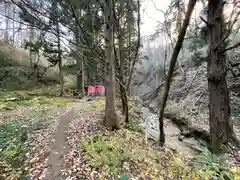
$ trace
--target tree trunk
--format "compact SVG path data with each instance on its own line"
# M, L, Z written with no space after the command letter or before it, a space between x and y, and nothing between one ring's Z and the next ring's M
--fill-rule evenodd
M81 72L79 72L81 71L77 72L76 77L76 87L78 92L81 93ZM79 63L77 63L78 68L79 67ZM78 58L77 61L79 61Z
M19 28L18 39L17 40L19 41L19 45L18 43L19 47L21 47L23 43L23 35L22 28L23 24L22 26L23 23L21 18L19 18Z
M15 12L16 14L15 10L16 12L16 8L17 7L13 6L12 11L12 29L13 27L12 34L12 45L15 46Z
M123 16L124 18L124 11L125 3L124 1L120 1L120 9L119 26L118 31L119 47L118 49L119 51L120 67L119 75L120 85L120 89L122 105L122 112L125 116L125 122L128 123L129 123L129 115L128 100L126 91L125 86L125 80L124 76L125 66L126 57L125 59L123 55L124 39L124 29L122 28L120 28L124 26Z
M209 120L210 126L211 142L212 152L216 154L220 152L221 145L228 142L229 138L233 136L233 126L230 120L230 112L231 114L230 106L230 102L226 79L225 56L223 52L223 43L219 48L215 49L220 41L223 39L224 21L223 16L223 12L224 0L209 0L208 7L208 11L209 41L210 47L209 47L208 70L208 79L209 101Z
M33 47L31 46L30 45L29 56L30 66L33 74L33 78L36 86L38 82L38 75L37 70L38 72L37 68L38 70L38 63L36 61L36 53L37 52L33 51ZM32 44L35 43L35 31L34 27L30 26L29 33L29 40Z
M107 83L106 88L107 92L106 96L105 115L105 123L106 127L110 130L119 129L120 127L119 128L118 118L116 112L116 97L115 93L116 87L115 89L116 84L115 73L115 68L114 47L114 34L113 30L114 26L113 25L115 20L113 16L113 10L114 6L113 4L113 0L106 0L104 6L104 10L105 32L105 54L106 58L109 63L108 70L108 76L106 77Z
M82 59L83 57L81 54L80 57L78 55L76 61L77 61L77 65L79 68L79 72L77 74L77 89L79 93L83 96L85 95L85 81L84 83L85 79L84 66L84 60Z
M166 82L164 87L164 91L163 98L159 115L159 125L160 135L159 139L160 145L164 145L165 141L164 124L163 120L164 116L164 112L168 96L171 82L174 70L175 65L177 61L177 59L183 43L187 28L188 27L192 12L195 6L196 2L196 0L190 0L188 6L187 12L184 20L183 25L180 32L179 33L177 41L175 46L173 52L170 62L170 65L168 73Z
M182 12L183 14L182 10L183 11L181 7L181 0L177 0L177 20L176 24L177 22L176 27L177 27L176 29L178 33L179 34L181 30L182 22ZM179 57L177 61L179 68L180 72L182 77L182 79L185 83L186 80L185 77L185 73L182 67L181 59ZM184 54L183 49L181 49L182 53L183 56Z
M85 96L85 76L84 63L84 59L82 59L81 64L81 69L82 73L81 80L82 84L81 85L81 90L82 96Z
M60 84L60 96L63 96L63 91L64 81L63 77L62 64L62 55L61 46L60 31L59 23L58 21L56 25L57 31L57 39L58 55L58 66L59 70Z
M63 76L62 65L62 61L61 54L59 59L58 66L59 70L60 82L60 96L63 96L63 91L64 81Z
M9 42L9 33L8 35L9 27L9 16L10 12L9 14L10 10L9 11L10 4L9 6L8 2L4 2L4 7L5 21L5 25L4 40L5 42Z
M140 24L141 22L140 5L140 0L137 0L137 45L135 51L134 57L132 59L131 55L131 51L130 53L131 48L129 47L128 55L129 61L129 66L128 64L129 71L128 80L126 84L126 90L128 93L129 96L131 94L131 90L130 86L132 81L132 78L134 70L137 60L139 56L139 50L141 42ZM131 8L131 1L128 1L128 3L130 14L128 14L128 23L132 22L131 21L131 15L132 17ZM129 34L128 39L128 46L132 45L131 44L130 38L131 36L131 32L130 28L132 27L128 27Z
M77 44L75 48L76 52L76 55L77 67L79 67L79 70L77 74L77 90L83 97L85 94L85 81L84 64L83 53L81 48L79 47L81 44L81 40L80 38L81 34L80 34L81 32L79 28L78 20L76 19L75 20L75 29L74 33L76 44ZM76 12L77 18L80 18L82 15L82 11L80 10L76 10Z

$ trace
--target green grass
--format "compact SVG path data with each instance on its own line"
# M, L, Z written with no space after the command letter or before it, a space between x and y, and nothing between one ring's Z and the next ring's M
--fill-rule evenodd
M37 107L44 106L65 107L69 105L68 104L72 101L70 99L58 97L39 96L30 96L25 92L15 91L11 91L13 92L0 92L0 111L7 110L12 110L18 108L16 107L25 106L33 106Z
M208 180L214 178L220 180L238 180L240 177L240 171L239 167L229 167L221 157L212 154L208 151L204 151L196 160L188 159L178 153L174 153L169 150L159 150L150 142L146 145L141 134L126 129L122 129L109 135L96 135L85 140L83 144L88 160L93 167L101 169L107 176L117 179L120 177L124 178L137 177L163 180L168 179L172 180L179 179L187 180L191 179L198 180ZM124 167L128 163L128 170Z
M51 121L48 121L50 117L46 116L46 111L50 111L48 107L46 108L36 108L31 111L31 113L25 116L19 115L15 115L8 117L4 117L2 121L0 121L0 175L7 177L7 179L15 178L18 179L22 179L27 173L24 168L28 166L26 161L27 159L26 154L31 151L32 147L34 144L34 139L30 138L30 135L36 131L42 129L46 129Z
M127 124L125 124L125 128L131 131L142 133L144 132L142 127L140 126L141 120L141 108L142 108L141 104L140 104L136 101L128 101L129 111L129 123ZM119 101L118 104L119 108L121 108L121 104Z
M121 149L121 143L117 143L112 141L106 136L95 136L84 142L84 148L88 156L92 163L95 167L103 168L104 171L108 171L113 177L117 177L118 174L122 172L122 166L124 162L128 160L129 157L123 149Z
M133 118L132 119L130 115L130 120L128 124L125 124L125 128L130 130L131 131L142 133L144 133L144 132L143 128L139 125L139 121Z

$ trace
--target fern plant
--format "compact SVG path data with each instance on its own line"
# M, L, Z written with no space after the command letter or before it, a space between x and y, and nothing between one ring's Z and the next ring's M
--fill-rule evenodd
M233 175L230 170L230 168L226 162L225 158L223 156L219 156L212 153L207 149L204 149L197 159L195 163L196 167L199 171L200 176L205 177L208 179L225 180L232 180L234 179Z

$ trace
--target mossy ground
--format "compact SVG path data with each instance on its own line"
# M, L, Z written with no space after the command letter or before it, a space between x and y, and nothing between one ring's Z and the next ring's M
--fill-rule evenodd
M31 92L25 91L1 91L0 94L0 111L9 110L13 110L19 107L26 106L24 107L29 106L33 107L33 106L37 107L42 106L64 107L66 107L70 102L74 101L72 99L61 97L57 97L56 92L56 90L48 89L44 88L41 88L33 90ZM32 96L31 93L35 93Z

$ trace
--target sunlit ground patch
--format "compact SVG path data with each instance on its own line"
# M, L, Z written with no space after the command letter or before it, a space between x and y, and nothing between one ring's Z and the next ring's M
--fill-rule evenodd
M96 108L104 108L105 104L105 97L96 97L96 99L95 104Z
M69 99L61 98L57 97L53 97L51 98L43 96L38 96L40 97L35 97L32 99L26 102L26 104L39 106L44 105L51 105L55 107L67 107L72 101Z
M44 106L63 107L67 107L73 100L66 98L57 97L39 96L29 96L28 94L21 92L5 92L1 94L0 95L0 110L12 110L18 108L16 107L25 106L35 106L39 107L40 106Z

